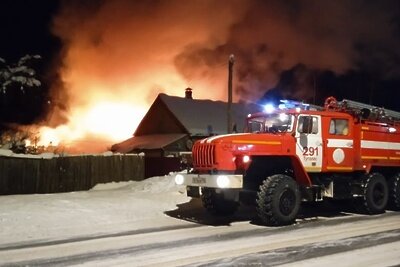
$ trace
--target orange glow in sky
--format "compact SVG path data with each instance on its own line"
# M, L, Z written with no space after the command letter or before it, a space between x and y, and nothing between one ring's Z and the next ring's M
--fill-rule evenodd
M228 53L217 67L209 67L206 61L194 58L189 62L186 56L179 57L184 51L200 44L212 48L220 45L224 40L237 12L242 13L241 8L237 11L221 3L224 8L223 14L225 18L221 21L221 12L215 10L215 4L210 5L201 1L195 5L183 1L151 8L155 15L150 15L133 5L131 1L106 1L93 12L86 13L82 9L66 2L61 11L54 19L53 32L63 43L62 66L59 71L63 87L54 89L53 105L62 107L51 115L47 125L59 125L55 128L43 127L39 130L41 137L41 145L51 145L63 144L78 147L80 151L106 150L106 146L131 138L140 121L156 98L159 93L184 97L185 88L189 87L193 88L193 97L199 99L224 100L226 95ZM217 23L219 27L217 31L210 31ZM203 14L210 14L205 20ZM114 16L117 9L118 16Z

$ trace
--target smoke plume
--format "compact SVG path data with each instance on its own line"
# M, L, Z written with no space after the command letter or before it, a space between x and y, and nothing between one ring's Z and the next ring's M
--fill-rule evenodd
M382 74L388 78L399 75L399 21L395 19L399 12L399 4L395 1L386 1L382 3L371 1L247 1L243 3L248 11L236 19L236 23L231 26L228 37L224 43L211 48L199 45L192 45L186 48L176 59L176 63L180 72L190 79L199 78L205 73L210 76L214 76L214 69L225 61L229 53L234 53L237 59L236 70L236 91L239 97L246 99L253 99L276 85L282 72L301 64L316 72L327 70L342 74L350 70L367 69L382 70ZM308 95L303 86L298 88L300 95ZM195 70L189 66L196 66Z
M398 1L375 1L359 0L349 1L243 0L194 0L190 1L176 0L165 1L157 0L134 1L124 0L91 1L84 5L79 1L65 1L53 24L53 31L63 42L62 66L60 70L63 83L63 99L55 98L55 102L63 102L67 108L64 115L70 122L101 102L112 102L132 107L121 111L132 113L124 116L124 125L137 125L157 94L162 92L173 95L183 96L185 87L194 87L194 98L226 99L227 64L230 53L235 55L234 78L235 100L254 101L260 98L267 90L276 86L281 73L300 64L310 70L321 71L328 70L339 74L362 68L378 69L386 79L399 74L399 5ZM299 87L290 89L290 93L304 98L311 94L304 81L311 81L309 73L302 79L300 70L297 76Z

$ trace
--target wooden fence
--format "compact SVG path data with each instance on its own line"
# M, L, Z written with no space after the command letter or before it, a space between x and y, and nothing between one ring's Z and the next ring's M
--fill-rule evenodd
M17 194L47 193L66 192L83 190L87 190L99 183L116 182L134 180L138 181L144 179L144 157L136 155L114 155L110 156L84 156L62 157L47 159L19 158L11 157L0 157L0 195Z

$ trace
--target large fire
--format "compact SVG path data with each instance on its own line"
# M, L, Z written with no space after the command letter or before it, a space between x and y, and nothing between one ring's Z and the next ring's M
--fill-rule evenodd
M378 17L372 22L367 9L357 13L359 20L373 23L362 26L354 23L354 14L352 4L322 3L318 1L308 1L303 4L295 4L290 1L256 1L240 0L224 1L204 0L182 1L178 0L164 1L141 1L116 0L112 1L94 1L84 4L80 1L63 1L60 11L54 18L52 30L62 43L61 63L58 67L63 84L62 89L55 88L54 105L60 107L60 114L55 114L49 125L60 125L55 128L41 127L41 144L68 144L81 149L100 147L104 150L107 145L131 137L136 127L151 104L159 93L182 96L186 87L194 88L194 98L221 100L226 99L227 65L228 58L231 53L236 55L234 86L237 100L255 100L275 85L281 72L301 64L322 70L327 69L337 72L344 72L351 68L353 59L360 60L352 54L356 37L368 36L380 43L381 36L369 36L370 28L377 24L386 25L387 16ZM300 89L295 91L298 98L309 95L307 89ZM339 16L328 16L332 11L336 12ZM341 27L351 24L355 27Z
M67 122L54 128L45 126L41 127L38 131L40 136L37 145L48 147L62 146L66 151L78 153L97 152L106 151L112 144L122 141L131 137L143 117L159 93L165 93L183 97L185 88L189 86L185 80L178 74L174 68L165 63L162 67L153 65L152 71L145 70L127 79L118 80L118 75L124 77L126 73L116 73L112 80L116 84L111 84L109 79L94 78L87 75L78 74L79 64L75 64L75 70L64 70L63 77L68 81L69 89L69 109L66 116ZM194 96L198 98L223 99L227 93L220 90L212 90L216 88L224 87L226 83L225 68L220 74L223 79L217 80L208 79L192 81L190 85L195 87ZM104 87L109 86L112 90Z
M99 138L112 142L120 141L131 136L142 118L146 111L146 107L142 106L134 106L128 103L106 102L100 102L86 109L78 109L72 113L68 124L59 126L55 128L43 127L39 128L40 140L37 145L49 146L48 145L58 146L59 145L74 146L74 142L95 142ZM91 141L86 139L89 135L92 139ZM98 145L92 143L93 147Z
M236 12L229 8L224 13L226 20L220 21L221 12L214 12L214 6L207 3L197 2L193 5L177 1L168 5L162 4L156 6L122 0L104 2L98 6L86 9L79 4L66 2L54 20L53 33L63 41L62 66L59 70L64 88L54 88L53 105L68 108L53 111L55 114L49 114L49 125L59 125L54 128L45 126L39 129L40 140L39 145L72 147L80 152L105 151L111 144L122 141L132 136L137 126L159 93L184 97L184 88L194 88L194 98L220 100L226 98L227 67L228 51L217 68L209 68L201 59L193 65L176 58L185 50L196 44L219 45L223 40ZM213 32L210 44L210 27L218 24L218 31ZM212 13L210 18L204 21L203 14Z

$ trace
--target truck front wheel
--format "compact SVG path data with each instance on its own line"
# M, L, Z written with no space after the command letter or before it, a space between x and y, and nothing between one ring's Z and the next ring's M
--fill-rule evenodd
M286 175L279 174L277 175L273 175L267 178L260 187L259 191L257 194L257 207L258 215L265 225L275 226L292 224L295 220L299 209L301 200L298 186L294 179Z
M369 214L376 214L383 213L386 207L388 200L389 193L388 190L388 186L385 178L379 173L370 173L372 174L367 174L362 178L361 183L361 192L362 196L356 199L356 207L359 212Z
M397 173L389 179L388 184L389 190L389 194L388 207L393 210L400 210L400 173Z
M239 206L238 202L233 200L225 199L224 194L223 192L219 193L216 192L215 189L211 188L202 188L202 193L201 197L204 209L205 207L208 212L209 212L214 215L216 215L225 216L234 214L237 210Z

